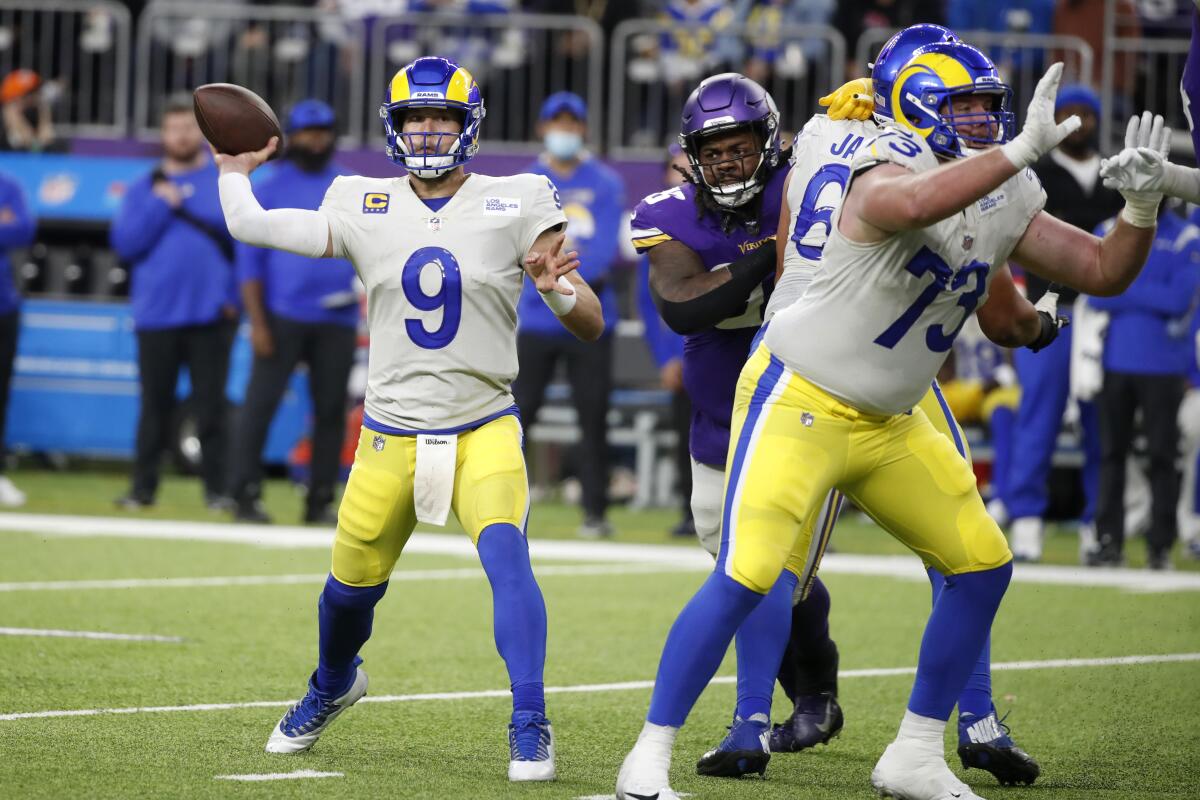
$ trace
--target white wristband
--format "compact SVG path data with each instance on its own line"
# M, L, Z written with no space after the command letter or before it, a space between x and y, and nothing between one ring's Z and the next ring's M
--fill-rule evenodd
M567 315L574 307L578 298L575 288L565 276L559 276L558 281L559 286L570 289L572 293L568 295L552 290L548 292L539 291L540 296L556 316L561 317Z
M1025 139L1019 136L1000 147L1001 151L1010 162L1017 168L1018 172L1026 167L1030 166L1038 160L1039 154L1035 148Z
M1130 225L1140 228L1152 228L1156 226L1158 213L1158 208L1161 195L1153 195L1159 199L1151 204L1145 204L1137 202L1132 202L1126 197L1126 203L1121 213L1121 217Z

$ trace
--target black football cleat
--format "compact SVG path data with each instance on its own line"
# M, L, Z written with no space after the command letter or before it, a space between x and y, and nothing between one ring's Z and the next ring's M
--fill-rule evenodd
M821 744L826 744L839 734L844 724L844 715L833 693L826 692L813 695L804 695L797 698L792 716L786 722L775 725L770 737L770 751L775 752L797 752Z
M958 722L959 739L958 754L964 768L978 768L991 773L1001 785L1010 786L1021 784L1032 785L1040 775L1040 764L1015 744L1010 735L1010 728L997 718L994 706L990 713L984 716L960 714Z

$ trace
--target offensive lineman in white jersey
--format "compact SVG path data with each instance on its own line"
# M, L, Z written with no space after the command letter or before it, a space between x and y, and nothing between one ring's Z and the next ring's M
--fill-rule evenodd
M575 271L575 252L560 253L566 221L554 186L544 177L526 174L503 178L464 173L463 165L475 155L484 108L480 90L469 72L446 58L419 58L394 75L381 111L390 158L409 172L404 178L337 177L319 210L263 210L253 196L247 174L269 157L277 142L255 153L218 157L221 202L231 234L242 242L314 256L349 258L367 289L371 347L363 429L352 472L341 503L330 574L319 601L319 660L305 697L287 712L269 736L267 752L294 753L308 750L334 718L364 695L368 684L358 653L370 635L374 606L383 595L393 567L417 521L442 525L451 509L474 542L493 590L495 643L508 668L513 697L508 778L514 782L555 778L553 734L545 713L543 680L546 640L546 607L531 570L525 536L529 502L519 420L509 386L516 373L516 307L526 273L567 329L583 340L595 340L604 330L598 299Z
M820 269L800 301L776 315L740 379L727 474L722 542L717 568L680 615L667 638L645 727L618 775L617 797L673 798L668 776L674 737L717 667L734 632L788 566L807 557L809 542L801 523L831 488L838 488L947 578L925 630L913 692L897 738L872 771L872 783L882 794L919 800L978 797L947 768L941 748L945 724L981 650L1011 575L1011 554L997 524L987 515L966 462L916 405L927 390L967 315L985 298L993 272L1012 254L1032 272L1096 295L1118 294L1137 276L1152 243L1159 195L1128 192L1122 218L1102 241L1042 213L1044 193L1027 167L1080 125L1076 117L1056 125L1052 108L1063 66L1055 64L1037 85L1022 134L1012 139L1011 93L985 55L961 42L921 47L901 72L886 103L898 124L859 149L851 165L845 201L833 217Z

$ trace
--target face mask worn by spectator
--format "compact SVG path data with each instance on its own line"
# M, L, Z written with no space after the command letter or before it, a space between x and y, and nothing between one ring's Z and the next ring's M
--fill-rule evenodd
M573 160L583 148L583 139L579 133L557 130L549 130L544 137L544 145L548 153L556 159L564 161Z

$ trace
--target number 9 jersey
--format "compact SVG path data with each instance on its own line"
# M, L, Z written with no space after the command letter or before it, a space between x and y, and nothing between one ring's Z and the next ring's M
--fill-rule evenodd
M351 260L366 289L371 340L365 413L373 428L391 433L450 432L470 428L514 409L510 386L518 371L516 346L517 306L524 276L522 261L540 233L566 222L555 186L544 176L524 174L500 178L471 173L454 195L434 211L414 193L408 176L389 179L341 176L330 185L320 209L329 220L334 256Z
M800 300L775 314L765 335L766 346L790 368L826 392L865 412L890 415L909 410L923 398L967 318L984 302L994 267L1005 263L1032 220L1044 207L1046 196L1036 176L1027 168L959 213L926 227L895 233L878 243L853 243L837 230L841 209L833 213L819 268ZM850 166L850 177L881 163L894 163L918 173L936 168L938 161L924 140L904 130L889 126L882 134L860 147Z

